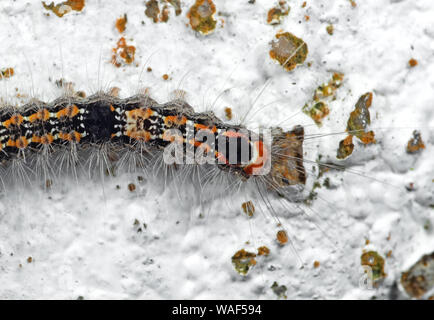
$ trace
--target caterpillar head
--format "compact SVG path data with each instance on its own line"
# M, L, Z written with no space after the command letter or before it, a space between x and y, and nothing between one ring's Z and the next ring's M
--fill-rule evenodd
M306 173L303 162L303 152L304 130L302 126L298 125L290 131L285 132L280 128L272 128L272 134L271 159L271 168L268 177L277 187L283 187L291 185L304 184L306 183Z
M247 163L233 165L232 168L238 168L242 176L247 179L253 176L265 176L266 181L276 189L283 188L287 186L305 184L306 182L306 172L303 163L303 152L304 130L302 126L296 126L290 131L285 132L280 128L271 128L271 142L269 143L264 135L255 135L250 132L248 136L237 133L236 139L244 141L249 147L249 154ZM237 154L241 152L238 148Z

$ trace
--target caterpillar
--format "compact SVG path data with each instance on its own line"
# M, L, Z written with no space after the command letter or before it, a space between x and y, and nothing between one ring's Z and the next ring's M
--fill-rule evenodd
M2 162L22 160L28 163L36 162L41 163L37 158L54 156L68 147L68 153L73 153L71 157L78 160L80 152L88 152L88 148L106 145L108 149L124 154L123 149L133 150L140 156L154 155L158 151L166 148L172 143L182 143L184 151L189 144L193 149L205 149L212 154L214 162L218 163L218 167L247 179L263 169L269 163L271 167L270 172L264 179L277 188L287 185L304 184L306 180L306 173L303 164L303 143L304 131L301 125L286 133L279 128L274 130L273 140L271 146L266 146L262 138L254 139L252 132L240 132L243 127L225 124L211 112L195 113L192 107L182 100L175 100L161 105L147 95L139 95L125 99L119 99L110 95L98 94L86 99L60 98L49 104L41 102L33 102L22 107L22 111L18 111L14 108L3 108L0 117L1 124L0 137ZM208 134L206 142L195 138L202 133ZM179 130L178 136L171 133L175 129ZM45 159L48 163L55 160Z

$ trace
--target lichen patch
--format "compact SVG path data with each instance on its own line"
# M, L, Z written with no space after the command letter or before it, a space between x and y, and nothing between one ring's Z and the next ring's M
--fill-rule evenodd
M298 64L303 64L307 56L308 52L308 48L306 43L301 39L288 32L278 33L275 36L277 39L271 42L271 49L269 53L270 57L284 67L285 70L290 71L294 69Z
M45 1L42 1L42 4L45 9L51 11L56 15L59 17L63 17L66 14L72 11L82 11L85 5L85 0L69 0L58 4L54 4L54 2L51 2L51 3L47 5Z
M217 22L214 18L214 14L216 13L216 7L212 0L196 0L195 4L191 7L187 14L187 18L189 19L189 23L192 29L202 34L206 35L214 31Z

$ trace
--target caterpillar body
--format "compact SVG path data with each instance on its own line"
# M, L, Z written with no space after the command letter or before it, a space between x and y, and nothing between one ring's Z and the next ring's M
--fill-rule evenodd
M189 145L194 149L202 149L212 154L213 160L221 169L248 179L254 174L255 169L263 169L268 162L271 166L270 173L264 179L280 188L286 185L302 184L306 183L306 174L303 164L303 145L304 131L302 126L296 126L292 131L284 132L278 128L274 129L273 142L271 146L266 146L262 138L245 129L241 126L225 124L211 112L195 113L193 108L185 101L176 100L163 104L159 104L147 95L137 95L131 98L121 99L104 94L97 94L86 99L80 98L60 98L51 103L34 102L23 106L21 113L14 108L4 108L0 117L1 124L0 133L1 158L7 166L7 160L22 160L31 164L35 157L55 155L63 148L70 148L74 153L74 159L79 159L78 153L87 151L88 147L108 145L111 150L137 149L139 156L146 157L174 142L185 146ZM215 138L200 142L196 137L201 132L205 132ZM175 129L179 129L179 137L170 132ZM191 129L192 138L188 136ZM242 129L246 132L238 132Z

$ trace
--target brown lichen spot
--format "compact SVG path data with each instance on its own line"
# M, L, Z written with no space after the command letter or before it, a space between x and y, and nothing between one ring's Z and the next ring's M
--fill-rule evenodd
M45 185L46 189L50 189L52 187L53 183L54 182L50 179L47 179L45 183Z
M422 256L410 269L402 273L401 278L401 283L407 294L412 297L416 298L420 298L430 291L434 288L434 251L433 253Z
M233 263L235 269L239 274L243 275L247 275L247 274L252 266L253 267L257 263L255 259L256 255L254 253L246 251L242 249L238 251L232 256L232 265Z
M304 2L303 2L301 7L304 8L306 7L307 3L305 0Z
M253 201L249 201L242 203L242 206L241 206L245 214L246 214L250 217L252 217L255 211L255 208L252 202Z
M5 78L9 78L13 76L15 72L13 68L7 68L0 70L0 80Z
M136 187L134 183L130 183L129 185L128 183L128 189L130 192L134 192L136 189Z
M124 16L117 19L115 25L115 26L119 33L123 33L125 31L127 22L127 16L125 13Z
M309 21L310 20L310 16L309 15L305 15L304 17L305 21Z
M375 143L375 135L373 131L366 132L366 128L370 125L370 114L369 110L368 110L372 103L372 93L368 92L360 97L355 106L355 109L351 113L348 121L346 130L352 135L356 136L364 144L368 144Z
M372 280L375 282L380 280L387 276L384 272L384 266L385 262L383 257L380 256L377 252L373 251L369 251L364 253L361 255L361 265L370 267L372 271Z
M77 91L75 94L76 97L80 98L84 98L86 97L86 93L83 91Z
M357 5L358 4L354 1L356 0L349 0L352 7L355 8Z
M160 21L163 22L167 22L169 19L169 7L166 5L164 5L160 16Z
M175 9L175 13L177 16L181 13L180 2L179 0L160 0L160 3L165 3L163 4L162 5L162 9L160 10L159 4L157 0L151 0L146 2L146 6L145 15L153 20L154 23L162 22L166 22L169 20L169 16L170 12L169 7L167 4L167 2L171 4L174 8Z
M322 126L322 121L330 112L330 111L326 103L325 103L321 101L316 103L309 109L307 104L302 108L303 112L310 116L315 122L318 126Z
M386 253L386 257L389 258L392 256L392 250L390 250Z
M84 8L85 4L85 0L69 0L58 4L54 4L54 2L51 2L48 6L43 0L42 3L43 7L47 10L51 11L59 17L64 17L62 16L72 11L80 11Z
M161 77L165 80L168 80L169 78L170 77L166 74L165 74Z
M166 0L174 7L176 16L180 15L182 12L181 5L181 1L179 0Z
M423 149L425 149L425 146L423 140L422 140L420 132L416 130L414 130L413 133L413 137L408 141L406 149L407 153L412 154L417 153Z
M272 8L268 11L267 18L267 23L271 25L273 25L280 24L283 17L288 15L290 11L290 7L287 5L286 1L279 1L279 7L276 7Z
M189 23L192 29L200 33L205 35L211 33L215 29L217 21L213 17L216 12L216 7L212 0L196 0L195 4L191 7L187 14L187 18L189 19Z
M333 35L334 31L334 26L331 24L329 24L326 28L326 30L329 35Z
M123 63L127 64L131 64L134 60L135 52L136 48L133 46L128 46L126 41L124 37L121 37L117 43L117 47L112 49L113 53L111 63L117 67L121 67Z
M231 120L233 116L232 111L233 110L229 107L227 107L223 110L225 111L225 115L228 120Z
M27 263L32 263L33 259L30 255L27 259Z
M413 58L408 61L410 62L408 62L410 67L414 67L418 65L418 61L415 59Z
M262 246L258 248L258 256L268 256L270 254L270 250L269 248L265 246Z
M315 268L319 268L320 264L320 262L318 261L314 261L313 266Z
M276 235L276 238L279 244L282 245L286 244L288 242L288 238L287 234L285 230L279 230Z
M287 71L293 70L298 64L302 64L305 60L307 56L308 52L307 44L301 39L288 32L280 33L275 35L277 40L271 42L271 49L269 53L270 57L274 60L278 61Z
M340 141L338 150L337 151L337 159L344 159L351 155L354 149L353 138L353 136L352 135L348 135L346 138Z
M72 82L68 81L65 79L62 78L55 81L55 85L59 88L63 89L64 90L66 95L68 96L72 96L75 95L75 84Z
M280 285L275 281L274 282L271 287L271 288L274 293L279 298L287 299L287 294L286 296L287 288L287 287L283 285L278 286Z
M151 0L146 2L146 6L145 15L153 20L155 24L156 23L159 22L159 17L160 11L158 1L154 0Z
M152 68L151 67L147 67L147 72L152 72Z
M416 190L415 185L413 182L411 182L407 184L406 183L405 187L407 191L412 192L410 191L414 191Z

